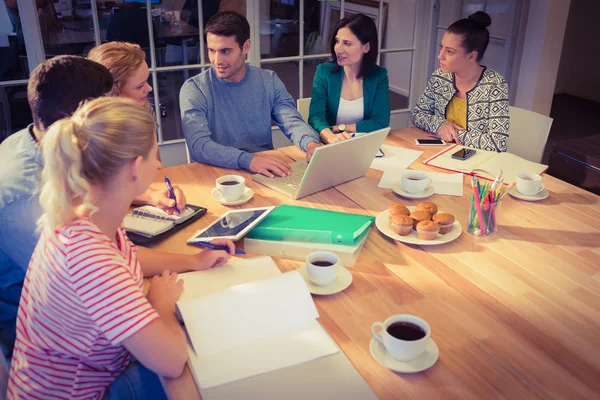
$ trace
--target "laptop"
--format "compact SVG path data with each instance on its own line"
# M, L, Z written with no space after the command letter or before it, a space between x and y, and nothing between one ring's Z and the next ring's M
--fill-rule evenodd
M269 178L261 174L252 175L253 180L277 191L294 199L298 199L360 177L364 176L369 168L390 130L390 127L379 130L358 135L350 139L319 147L315 151L311 160L308 164L304 160L292 163L292 174L288 176Z

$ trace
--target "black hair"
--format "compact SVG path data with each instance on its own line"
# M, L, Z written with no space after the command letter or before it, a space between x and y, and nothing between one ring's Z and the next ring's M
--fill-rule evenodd
M43 130L47 129L56 121L70 116L78 107L82 101L103 96L111 90L113 83L112 75L109 70L97 62L78 56L65 55L52 58L42 63L35 68L30 76L27 90L28 100L31 110L34 124L38 129Z
M475 51L477 52L477 61L479 62L482 58L485 52L489 42L489 32L487 28L491 23L491 17L486 13L482 11L478 11L464 19L458 20L448 27L447 32L463 36L461 46L469 53Z
M344 27L348 28L359 40L364 45L370 43L370 50L364 54L360 71L357 77L359 78L368 76L376 64L378 52L378 37L376 25L371 18L363 14L354 14L341 19L336 26L330 44L330 49L333 60L332 61L336 66L332 72L338 72L340 67L337 63L337 59L334 48L336 43L336 37L339 30Z
M244 44L250 37L250 26L246 18L242 15L233 11L225 11L217 14L210 18L207 23L204 31L206 35L209 33L220 36L225 36L227 37L234 36L241 50Z

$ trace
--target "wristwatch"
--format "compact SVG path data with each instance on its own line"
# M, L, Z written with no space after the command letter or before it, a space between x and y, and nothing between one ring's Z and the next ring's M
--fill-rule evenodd
M346 124L340 124L339 123L338 128L339 133L344 132L346 129Z

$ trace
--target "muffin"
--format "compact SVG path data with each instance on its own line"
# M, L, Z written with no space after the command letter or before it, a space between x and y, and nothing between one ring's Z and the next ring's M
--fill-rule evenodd
M450 232L452 229L453 225L455 221L455 217L451 214L447 213L440 213L440 214L433 215L432 220L436 222L440 225L440 233L443 234Z
M414 210L410 215L410 217L414 220L413 225L413 229L416 229L416 225L420 222L422 221L431 220L431 215L428 211L422 210Z
M408 235L412 231L413 225L413 220L410 216L398 214L393 216L390 222L390 229L395 233L402 236Z
M440 226L437 222L426 220L417 223L417 235L419 239L424 240L434 240L437 236L440 230Z
M438 208L434 203L430 202L421 202L416 205L416 210L424 210L428 212L432 215L436 214L438 212Z
M388 211L389 209L389 220L391 221L393 216L398 215L404 215L409 216L410 212L404 205L396 203L394 203L389 206Z

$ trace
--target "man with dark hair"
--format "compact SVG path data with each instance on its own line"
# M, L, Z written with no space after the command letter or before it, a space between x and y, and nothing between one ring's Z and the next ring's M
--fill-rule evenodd
M306 152L308 161L317 146L321 145L318 134L303 121L295 106L295 102L274 72L246 65L245 60L251 46L250 38L250 27L245 17L235 12L220 12L210 19L205 28L209 58L213 67L186 81L181 89L180 98L183 132L193 160L228 168L245 169L271 177L275 175L283 176L291 174L291 166L273 157L253 153L273 149L271 126L272 119L287 137L297 146Z
M34 69L30 76L28 86L28 99L32 113L34 123L9 137L0 144L0 159L2 163L0 170L0 260L0 348L7 357L11 353L15 338L15 323L22 285L28 264L38 240L37 221L43 213L39 203L40 180L43 163L42 152L39 145L46 131L55 121L70 116L84 100L103 96L112 88L113 80L110 71L100 64L82 57L72 56L59 56L44 62ZM140 203L152 204L162 208L172 207L173 200L169 199L162 191L150 190L136 200ZM176 189L179 204L179 198L185 199L180 190Z
M15 322L22 285L26 269L38 239L36 223L42 212L38 201L41 173L43 166L42 152L39 143L46 129L55 121L71 114L76 110L80 102L88 98L103 96L111 89L113 82L112 76L106 68L99 64L81 57L67 56L60 56L42 63L31 73L28 85L28 99L35 123L12 135L0 144L0 155L3 165L0 169L0 185L3 189L0 193L0 346L5 355L10 355L15 337Z

